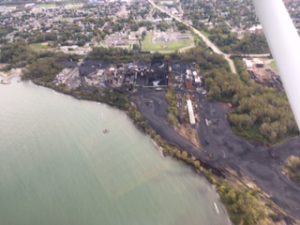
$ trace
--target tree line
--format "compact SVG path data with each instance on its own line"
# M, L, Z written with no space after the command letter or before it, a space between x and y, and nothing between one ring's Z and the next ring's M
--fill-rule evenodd
M247 33L244 34L243 37L239 38L238 37L236 33L231 32L229 28L224 24L224 26L217 27L212 29L207 29L207 33L212 42L213 42L225 52L230 54L234 53L243 54L260 54L269 53L270 51L265 37L263 34Z
M10 65L5 69L24 67L24 79L34 79L41 80L45 82L52 81L57 74L63 69L62 62L69 60L78 60L78 57L73 55L68 55L63 53L53 52L49 51L37 52L33 50L24 42L18 42L14 43L5 45L0 48L0 63L7 63Z
M265 87L253 81L247 71L244 71L238 75L232 74L225 70L214 70L206 76L205 81L208 92L208 97L212 100L227 102L233 106L233 110L228 116L229 121L235 131L242 136L250 140L274 143L279 141L289 136L298 135L298 129L294 117L287 99L285 93L272 88Z
M178 59L185 61L193 62L197 64L204 75L204 80L205 86L208 92L208 98L213 101L217 101L229 103L232 107L231 111L228 115L228 119L234 131L239 135L249 140L267 143L275 143L290 136L298 135L298 129L294 117L287 99L285 93L273 88L266 87L253 81L250 75L246 69L244 63L240 60L235 60L238 71L238 75L231 73L225 60L220 56L215 54L203 47L199 46L185 53L170 55L170 59Z

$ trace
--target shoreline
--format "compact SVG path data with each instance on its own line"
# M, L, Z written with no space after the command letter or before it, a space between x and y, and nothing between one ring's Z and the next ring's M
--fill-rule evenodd
M168 145L169 147L178 149L180 151L187 151L181 147L174 144L168 143L163 139L159 133L152 128L143 116L136 105L133 101L128 102L130 106L129 105L129 109L125 109L117 105L110 102L96 100L82 95L81 96L82 92L76 94L72 91L68 91L55 85L51 84L51 85L30 80L32 82L36 85L44 87L52 90L58 93L67 95L72 97L78 100L90 101L92 102L105 104L116 109L120 110L126 114L133 123L137 129L146 135L150 137L151 141L153 141L159 149L157 149L164 157L169 156L173 156L164 151L164 145ZM194 158L201 161L201 164L204 168L213 172L213 174L219 177L225 178L225 173L223 173L222 169L218 168L196 154L196 156L193 155ZM134 113L138 114L141 120L137 119L133 116ZM159 141L155 140L158 134L159 138Z
M216 190L219 195L221 200L225 207L227 212L231 219L232 224L236 224L232 220L230 213L230 208L225 201L222 191L222 187L226 186L229 190L233 190L239 192L248 192L255 193L258 202L265 207L268 212L272 212L269 216L271 219L275 216L276 220L283 221L288 225L299 224L299 221L295 218L288 214L274 202L270 196L261 189L256 187L256 183L252 186L253 181L244 176L238 171L232 171L231 169L222 167L217 167L204 159L198 154L194 155L189 150L175 144L170 143L162 137L160 133L153 128L144 117L144 116L132 99L123 93L119 95L126 96L126 107L116 104L109 99L111 98L106 99L105 97L100 99L91 94L84 93L82 90L72 91L67 90L62 87L57 86L51 83L47 83L31 80L29 80L36 85L45 87L63 94L73 97L78 100L84 100L103 103L118 109L126 113L126 114L137 128L146 135L148 135L153 142L161 149L160 153L165 157L169 156L184 163L194 170L195 173L206 178ZM115 91L110 91L109 93L115 93Z
M11 83L13 79L17 79L17 82L20 82L22 78L22 69L17 69L13 71L11 71L8 73L1 71L0 72L0 84L7 85L11 84Z

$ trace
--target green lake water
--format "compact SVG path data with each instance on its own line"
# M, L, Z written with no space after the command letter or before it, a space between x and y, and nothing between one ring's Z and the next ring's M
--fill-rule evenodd
M190 168L179 162L169 158L163 158L156 149L151 140L136 129L126 114L103 104L78 100L29 83L16 83L9 85L0 85L0 225L7 225L224 225L229 224L227 215L216 193L206 180L196 175ZM103 134L103 129L108 129L109 133Z

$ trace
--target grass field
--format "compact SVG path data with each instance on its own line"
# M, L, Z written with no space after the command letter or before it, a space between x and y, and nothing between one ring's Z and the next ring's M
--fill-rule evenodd
M181 49L184 48L191 46L195 43L194 42L191 38L191 40L184 40L176 41L165 44L163 44L153 43L153 33L147 33L147 34L143 41L142 42L142 50L145 51L155 52L166 53L171 53Z
M49 50L50 48L47 44L37 43L35 44L31 44L30 47L35 51L40 51Z
M269 65L273 71L278 73L278 71L279 73L278 68L275 61L272 61Z
M40 8L45 8L43 9L51 8L55 8L56 6L56 4L54 3L46 3L44 4L38 4L37 7Z

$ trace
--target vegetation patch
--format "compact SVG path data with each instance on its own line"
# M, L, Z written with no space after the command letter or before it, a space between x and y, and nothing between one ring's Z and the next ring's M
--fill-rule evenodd
M271 209L267 206L261 198L260 193L239 184L234 185L231 183L223 181L218 186L218 191L220 195L222 202L225 204L230 216L232 223L238 225L252 225L256 224L263 225L269 225L274 224L272 219L275 219L274 214Z
M269 65L274 72L279 73L278 67L274 59Z
M38 4L36 7L45 9L54 8L56 7L56 4L54 3L47 3L43 4Z
M179 114L177 105L178 101L174 88L170 87L168 87L167 91L165 96L168 103L168 120L173 126L177 127L179 124L178 117L179 119Z
M250 79L250 77L247 71L243 71L240 76L229 73L224 70L214 70L205 78L206 86L208 89L208 97L212 100L227 102L231 103L234 108L228 117L230 123L236 133L252 141L266 142L271 143L276 143L289 136L293 136L298 134L297 126L292 112L286 97L285 93L277 91L276 89L263 86Z
M18 43L13 43L5 45L3 45L0 49L0 63L6 63L10 64L12 68L23 67L27 65L27 64L35 59L36 55L36 53L32 51L26 43L22 42L16 42Z
M3 37L10 33L14 31L15 30L11 27L1 26L0 24L0 37Z
M300 185L300 157L294 156L290 156L288 159L286 164L284 168L284 172L289 178L295 182Z
M24 74L25 78L29 79L40 79L44 81L45 82L52 81L58 73L62 70L62 65L61 67L57 61L52 57L42 57L44 58L39 58L34 62L28 65Z
M192 62L197 64L201 70L201 72L206 74L210 72L215 69L216 70L220 70L220 69L228 71L230 70L229 67L228 63L226 62L222 56L215 54L205 47L199 46L196 47L186 52L179 54L174 54L170 56L173 57L176 61L176 59L179 60L188 62Z
M264 54L270 52L266 38L261 34L253 34L247 33L243 35L240 39L237 34L233 32L225 25L224 26L220 26L210 29L205 28L207 27L199 28L214 44L215 44L223 51L230 54Z
M31 44L30 47L35 51L42 51L49 50L49 45L45 43L46 44L42 43L34 43L36 44Z
M9 70L12 68L24 68L24 79L32 79L36 81L49 82L53 80L54 78L63 68L61 64L64 61L72 59L74 61L78 60L78 57L73 55L69 55L62 53L51 51L43 50L45 51L36 51L29 45L20 41L15 43L5 45L0 48L0 63L6 63L9 65L4 69Z
M233 126L232 128L235 133L236 134L248 140L249 140L260 143L266 143L269 141L261 134L258 126L249 127L249 128Z
M94 60L99 60L107 62L121 63L130 62L133 60L133 52L129 50L120 48L112 48L96 47L91 51L87 57L87 59Z

